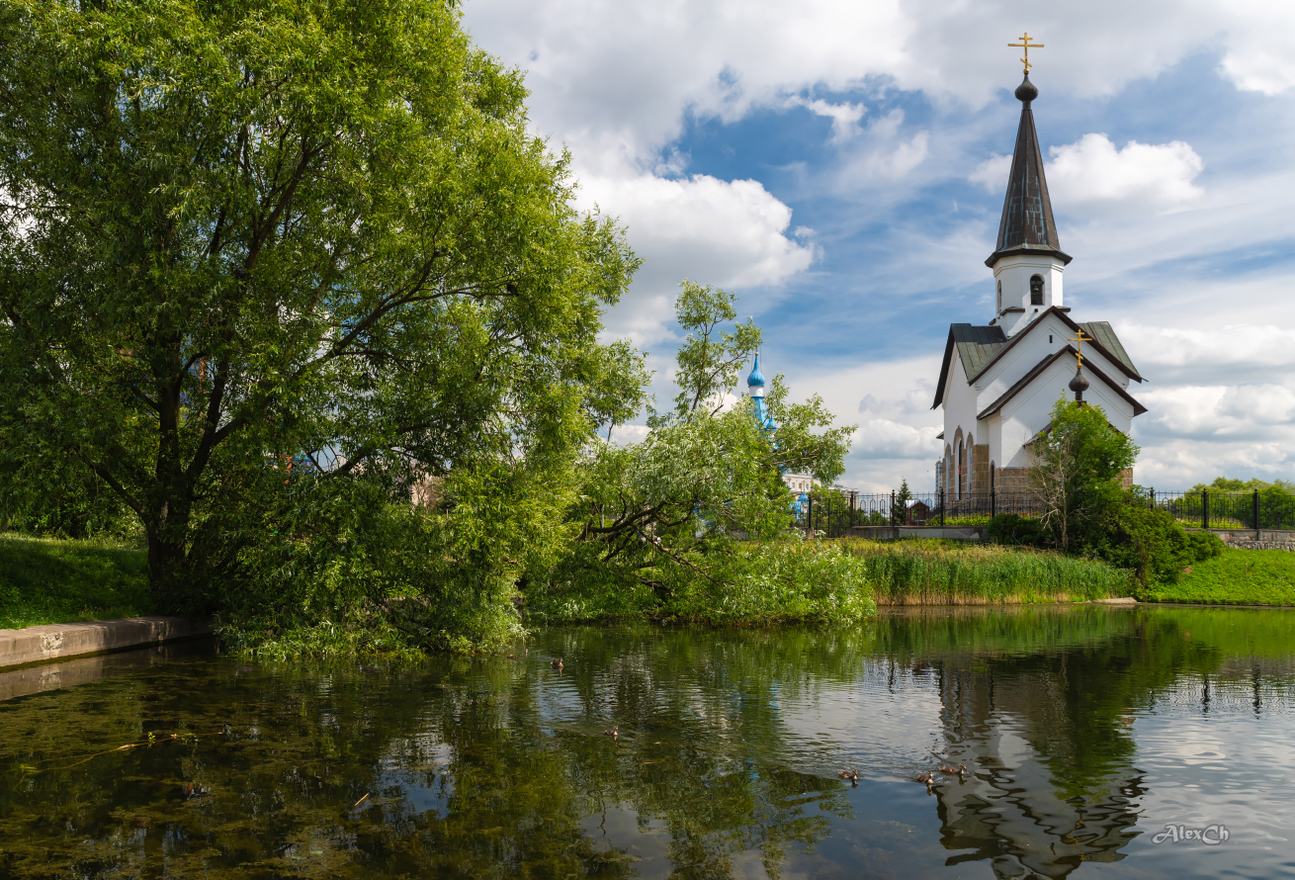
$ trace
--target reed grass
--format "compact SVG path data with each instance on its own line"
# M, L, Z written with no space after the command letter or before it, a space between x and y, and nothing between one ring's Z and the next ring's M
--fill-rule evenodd
M845 551L863 559L878 605L979 605L1079 601L1131 595L1132 583L1128 573L1097 560L1068 557L1054 552L933 539L913 539L885 542L843 537L839 543Z

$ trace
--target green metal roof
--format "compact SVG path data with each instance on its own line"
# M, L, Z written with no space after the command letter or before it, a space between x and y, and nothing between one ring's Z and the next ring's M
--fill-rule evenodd
M970 379L976 376L983 368L1007 342L1006 336L999 326L975 326L968 324L952 324L951 330L966 376Z
M1089 337L1091 337L1108 352L1122 363L1140 382L1143 378L1132 362L1129 356L1109 323L1104 321L1083 322L1079 325Z

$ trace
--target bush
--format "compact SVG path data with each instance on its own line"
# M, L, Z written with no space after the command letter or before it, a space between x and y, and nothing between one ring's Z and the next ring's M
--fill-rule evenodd
M658 570L642 569L643 576L667 579L668 591L616 577L616 568L598 565L595 558L577 568L572 555L546 577L539 578L525 591L528 621L551 623L635 616L713 624L768 624L807 621L855 622L876 613L873 588L865 563L837 542L806 541L796 538L726 544L698 566L667 565Z
M517 611L510 600L515 591L517 549L494 528L513 524L497 511L481 512L463 500L455 510L431 513L413 506L375 468L356 479L302 480L270 504L245 535L230 537L241 547L235 568L216 581L223 636L236 650L274 657L436 650L464 653L497 649L521 631Z
M1226 548L1226 544L1216 535L1209 532L1202 531L1194 532L1186 532L1186 536L1189 550L1192 554L1195 561L1203 561L1214 558L1222 554Z
M1216 536L1207 532L1187 532L1171 513L1160 509L1150 509L1136 497L1130 497L1119 507L1114 518L1107 522L1104 533L1085 535L1087 551L1115 565L1132 570L1139 584L1144 590L1153 584L1175 584L1186 567L1195 562L1207 560L1220 554L1224 548L1223 542Z
M1007 545L1037 547L1044 546L1048 534L1039 520L1016 514L1008 513L995 515L989 522L988 533L989 539L995 543Z

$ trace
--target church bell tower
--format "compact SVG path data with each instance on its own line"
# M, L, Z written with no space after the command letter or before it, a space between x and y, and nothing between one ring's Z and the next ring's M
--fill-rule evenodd
M995 317L990 323L1001 328L1008 337L1013 336L1051 306L1064 308L1062 278L1065 267L1072 259L1060 248L1031 107L1038 94L1037 88L1030 82L1027 69L1023 82L1014 92L1023 105L995 250L985 262L995 273Z

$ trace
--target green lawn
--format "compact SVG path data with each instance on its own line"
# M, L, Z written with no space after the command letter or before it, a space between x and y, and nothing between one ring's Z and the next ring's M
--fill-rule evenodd
M55 539L13 535L0 535L0 628L19 628L32 625L124 617L153 613L154 607L148 590L146 554L144 550L104 541Z
M1253 550L1227 549L1220 556L1191 565L1189 573L1182 576L1178 583L1154 588L1148 597L1155 601L1201 603L1283 605L1295 605L1295 552L1279 550Z

